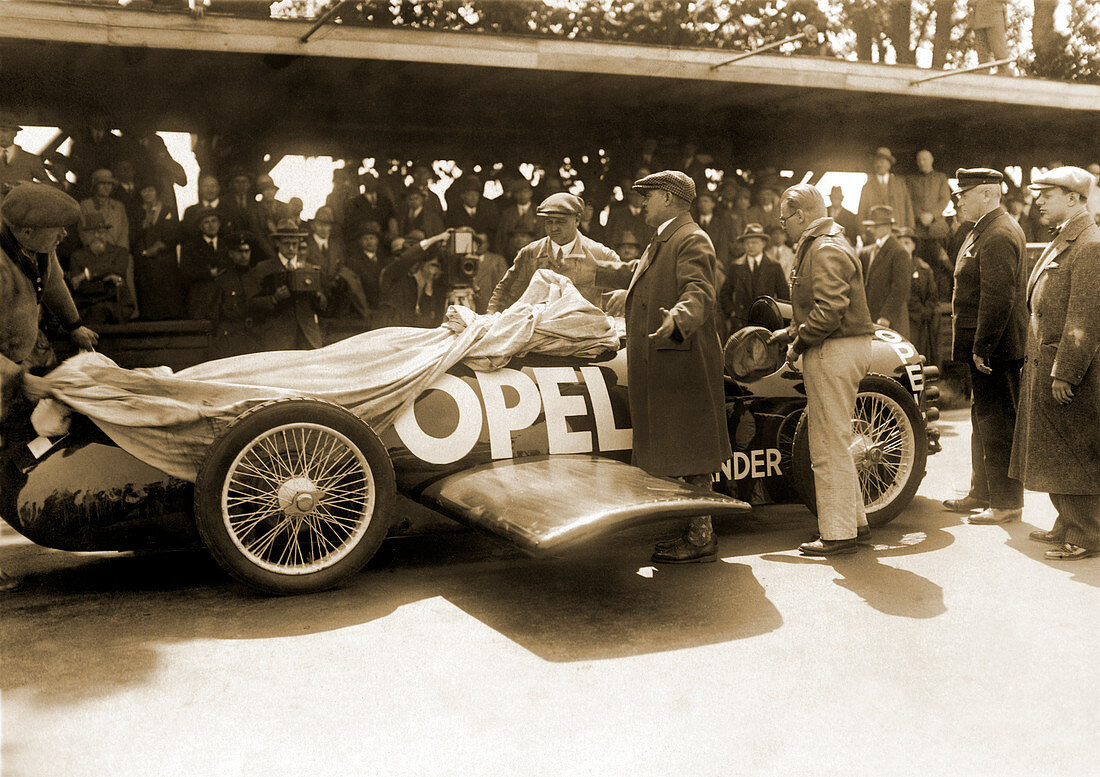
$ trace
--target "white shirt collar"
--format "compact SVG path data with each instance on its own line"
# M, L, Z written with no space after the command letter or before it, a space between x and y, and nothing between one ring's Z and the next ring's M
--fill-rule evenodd
M877 248L881 248L891 235L887 234L874 241Z
M674 216L661 224L656 231L656 235L661 235L665 230L678 216Z
M217 208L220 202L220 197L211 201L204 202L202 207Z
M277 257L285 269L293 269L297 265L296 261L290 259L279 252Z
M556 256L559 251L561 252L562 256L569 256L575 251L578 245L580 236L578 232L576 237L567 245L560 245L551 240L550 242L552 255Z
M463 205L466 211L470 216L475 216L477 211L477 207L475 206L472 207Z
M319 237L315 232L312 236L316 244L322 249L327 249L328 245L328 239L323 239Z

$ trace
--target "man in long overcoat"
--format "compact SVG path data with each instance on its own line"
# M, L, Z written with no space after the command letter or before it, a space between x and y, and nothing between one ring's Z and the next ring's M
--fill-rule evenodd
M1030 316L1010 472L1029 489L1047 492L1059 515L1051 532L1033 531L1030 538L1058 545L1045 555L1052 560L1074 560L1100 553L1100 373L1095 364L1100 338L1100 233L1085 207L1093 176L1080 168L1063 166L1036 178L1031 187L1037 191L1036 203L1046 224L1062 226L1031 272L1026 289Z
M629 401L633 431L633 463L654 475L675 477L702 488L711 488L711 477L732 454L725 417L722 349L716 331L715 252L709 237L692 219L688 211L695 196L695 183L683 172L666 170L646 176L633 184L634 190L644 195L643 207L648 225L658 230L643 255L635 262L604 265L597 270L597 286L628 286L624 295L627 335ZM717 560L717 545L709 515L691 519L687 531L680 537L658 544L652 559L656 562L679 563Z
M1019 382L1027 325L1024 291L1027 270L1025 237L1018 224L1000 205L1003 174L988 168L958 169L956 203L960 219L976 223L960 249L955 265L953 307L953 360L970 364L972 392L973 478L970 496L975 501L986 494L990 506L969 518L972 524L1000 524L1020 519L1024 487L1007 473L1018 404ZM984 484L980 482L981 466L974 462L984 461Z

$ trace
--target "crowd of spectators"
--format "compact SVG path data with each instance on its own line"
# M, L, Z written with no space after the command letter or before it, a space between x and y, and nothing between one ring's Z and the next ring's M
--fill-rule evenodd
M457 176L439 197L435 170L429 162L394 163L380 172L350 160L333 172L331 193L312 219L303 223L301 199L282 200L272 177L261 170L227 165L197 142L196 155L208 165L197 180L198 201L179 215L173 189L187 179L150 125L114 132L105 115L94 115L82 131L73 133L69 155L47 154L44 161L14 145L17 118L0 116L0 186L27 179L50 180L46 169L81 202L82 220L58 251L84 320L92 326L137 320L209 319L216 337L245 328L255 331L216 345L214 353L314 343L313 325L329 317L364 329L390 325L436 326L450 302L465 301L484 313L493 290L521 248L544 234L535 206L551 193L582 188L586 207L579 230L627 259L638 257L653 236L631 182L658 169L679 169L695 179L698 193L692 213L716 247L722 335L743 324L749 304L762 293L786 300L795 256L779 221L778 196L794 181L771 170L726 172L693 145L650 139L604 163L599 175L543 169L529 179L517 168L495 166L486 179L471 171ZM952 222L948 178L926 149L915 153L915 173L902 177L892 171L898 160L888 148L872 153L856 213L844 208L840 186L831 190L829 212L861 254L872 309L883 311L879 321L911 336L924 354L935 360L939 304L950 301L953 267L961 226ZM1030 242L1044 239L1038 216L1030 210L1026 188L1008 192L1004 206L1021 223ZM455 230L473 234L470 246L457 253L449 237ZM295 335L266 336L292 318L302 322ZM300 269L316 269L315 287L299 288ZM233 280L247 269L254 278ZM255 277L266 266L266 281Z

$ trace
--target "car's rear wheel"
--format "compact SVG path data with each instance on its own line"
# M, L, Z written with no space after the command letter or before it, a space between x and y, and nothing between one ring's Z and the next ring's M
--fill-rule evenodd
M262 405L242 415L212 445L198 473L195 491L195 515L200 536L217 562L236 579L271 594L294 594L325 590L360 569L375 553L391 524L395 494L394 474L385 447L366 423L337 405L310 399L283 399Z
M894 380L880 376L867 376L860 383L853 420L853 441L851 451L862 491L869 525L881 526L893 519L910 503L924 477L927 453L924 424L919 407L911 395ZM807 430L807 421L805 417L799 420L795 435L792 458L795 487L803 503L816 514L816 492L810 457Z

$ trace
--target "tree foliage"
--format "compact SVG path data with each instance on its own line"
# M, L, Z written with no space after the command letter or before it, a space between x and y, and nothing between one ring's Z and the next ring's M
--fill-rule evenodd
M819 30L818 39L809 44L791 44L782 49L788 53L832 56L904 64L917 64L919 50L930 51L932 68L957 67L966 64L971 45L967 0L712 0L363 0L341 11L343 23L436 30L473 31L599 41L745 50L789 36L811 23ZM1054 0L1009 0L1009 46L1029 75L1100 83L1100 8L1097 4ZM323 0L280 0L272 5L272 16L302 18L308 5L324 7ZM1054 27L1057 9L1069 4L1069 32L1060 32Z

